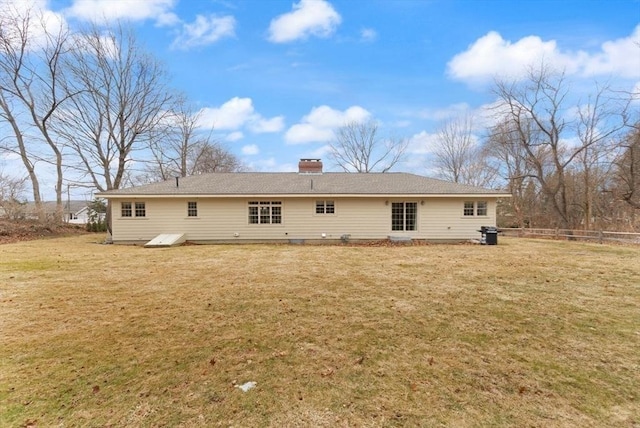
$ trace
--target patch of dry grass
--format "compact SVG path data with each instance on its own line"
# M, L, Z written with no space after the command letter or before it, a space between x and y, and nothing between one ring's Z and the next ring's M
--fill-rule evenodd
M640 248L502 238L498 246L444 245L381 248L373 247L261 245L190 246L162 249L97 245L95 235L0 245L0 426L228 426L638 426L640 420ZM256 380L257 387L245 393L234 386Z

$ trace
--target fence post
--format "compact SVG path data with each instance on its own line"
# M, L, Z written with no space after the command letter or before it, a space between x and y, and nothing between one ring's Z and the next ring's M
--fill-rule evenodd
M604 231L600 230L598 232L598 241L601 245L603 242L603 232Z

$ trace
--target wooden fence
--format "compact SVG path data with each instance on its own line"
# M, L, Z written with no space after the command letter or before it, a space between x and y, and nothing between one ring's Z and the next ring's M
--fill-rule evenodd
M632 244L640 244L640 233L626 232L601 231L589 230L550 229L524 228L499 228L501 234L505 236L554 239L565 240L572 240L589 241L601 243L608 242L614 242Z

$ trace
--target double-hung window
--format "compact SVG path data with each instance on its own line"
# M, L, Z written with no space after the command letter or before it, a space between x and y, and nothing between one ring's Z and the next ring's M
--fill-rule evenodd
M281 201L249 201L248 206L248 218L249 224L282 224L282 205Z
M413 231L417 230L417 202L392 202L392 231Z
M135 202L135 217L145 217L146 215L146 206L145 202Z
M132 203L130 202L122 202L121 205L121 217L132 217L132 212L133 214L132 207Z
M187 201L187 213L188 217L197 217L198 215L198 211L197 202L193 201L189 201L188 203Z
M476 204L476 215L479 216L487 216L487 202L485 201L478 201Z

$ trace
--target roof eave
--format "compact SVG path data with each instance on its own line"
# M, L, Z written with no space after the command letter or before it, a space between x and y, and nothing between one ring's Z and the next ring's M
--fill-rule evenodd
M102 193L95 196L107 199L157 199L216 198L271 198L275 197L282 198L308 198L337 197L366 198L384 197L391 198L463 198L476 198L480 197L493 198L509 198L512 194L495 192L497 193L369 193L365 194L361 193L294 193L284 194L280 193L238 194L185 193L175 194L144 194L138 193L114 194Z

